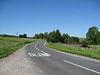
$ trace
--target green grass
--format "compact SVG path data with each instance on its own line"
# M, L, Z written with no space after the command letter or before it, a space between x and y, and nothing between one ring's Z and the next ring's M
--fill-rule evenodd
M29 43L35 42L35 40L25 39L16 38L6 37L0 37L0 58L1 58L5 57L14 52L25 45Z
M69 47L62 45L64 44L58 43L47 43L46 45L47 47L52 48L56 50L63 51L61 52L66 52L79 55L85 56L97 59L100 59L100 45L90 45L91 48L83 48Z

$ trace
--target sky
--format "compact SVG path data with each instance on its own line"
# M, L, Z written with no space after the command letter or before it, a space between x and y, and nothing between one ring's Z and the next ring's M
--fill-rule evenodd
M28 34L29 37L31 37L35 34L39 33L50 32L54 30L58 29L62 32L60 33L68 33L70 36L85 37L88 30L88 28L92 27L93 26L97 26L99 29L100 31L100 0L0 0L0 34L5 34L16 35L16 33L21 34L25 33Z

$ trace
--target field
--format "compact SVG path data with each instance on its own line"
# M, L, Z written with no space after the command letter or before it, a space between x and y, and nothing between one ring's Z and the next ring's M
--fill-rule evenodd
M73 47L69 47L64 45L60 43L47 43L46 46L50 48L52 48L56 50L63 51L61 52L66 52L79 55L85 56L97 59L100 59L100 45L89 45L90 48L85 48Z
M24 39L17 38L5 37L0 37L0 58L1 58L5 57L14 52L23 46L29 43L34 42L34 40Z

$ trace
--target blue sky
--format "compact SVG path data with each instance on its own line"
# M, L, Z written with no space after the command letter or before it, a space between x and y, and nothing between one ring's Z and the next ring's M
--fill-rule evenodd
M25 33L29 35L27 36L32 36L37 33L45 32L49 32L55 30L55 29L59 29L62 33L67 33L72 36L85 37L85 35L89 27L94 26L98 26L96 27L100 28L100 0L0 0L0 34L11 34L15 35L16 33L21 34Z

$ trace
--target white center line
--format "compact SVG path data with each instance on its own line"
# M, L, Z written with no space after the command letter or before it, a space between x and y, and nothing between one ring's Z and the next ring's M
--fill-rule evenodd
M38 56L51 56L51 55L43 51L39 50L36 46L35 44L35 48L43 53L38 53ZM34 56L36 56L35 53Z
M82 68L95 73L100 74L100 72L90 69L80 65L70 62L66 60L63 61L65 62L75 66Z
M36 46L35 44L35 48L38 50L39 50Z

